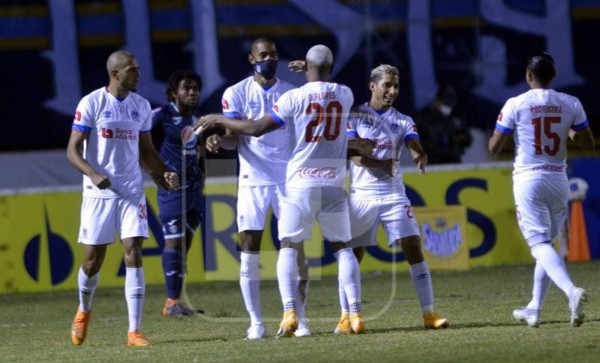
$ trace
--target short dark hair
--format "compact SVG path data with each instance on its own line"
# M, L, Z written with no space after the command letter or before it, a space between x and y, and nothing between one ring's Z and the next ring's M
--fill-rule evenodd
M553 80L556 75L556 71L553 57L547 52L542 52L533 55L528 59L527 66L527 70L531 71L535 78L541 83L546 84Z
M193 80L197 82L200 90L202 90L202 80L201 76L197 73L193 71L189 70L175 70L169 77L167 81L166 95L169 102L174 101L172 94L176 92L180 82L183 80Z

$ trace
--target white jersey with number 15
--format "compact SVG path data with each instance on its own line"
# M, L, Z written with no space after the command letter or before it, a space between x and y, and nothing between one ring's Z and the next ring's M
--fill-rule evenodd
M347 139L346 133L349 113L354 101L352 91L345 85L327 82L309 82L303 86L285 93L276 103L271 111L272 116L278 124L292 128L294 137L292 154L287 169L286 175L287 185L295 187L328 186L344 186L346 171Z
M553 173L566 171L567 141L570 128L578 132L589 124L585 113L578 99L567 94L548 89L533 89L516 97L510 98L503 107L496 123L495 131L507 134L514 134L516 153L514 165L514 174L527 173Z

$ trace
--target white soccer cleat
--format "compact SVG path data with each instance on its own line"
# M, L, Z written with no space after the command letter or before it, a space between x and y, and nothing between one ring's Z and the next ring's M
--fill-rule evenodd
M540 323L540 310L535 309L531 309L524 307L526 308L516 309L513 312L513 317L518 320L522 322L526 322L530 327L535 328L539 327Z
M582 304L587 301L587 294L585 290L578 287L574 287L571 291L569 298L569 308L571 312L571 317L570 322L572 327L579 327L583 323L585 315L582 310Z
M258 324L254 324L248 328L247 332L247 336L244 340L257 340L265 338L269 335L268 334L263 324L261 323L256 323Z
M295 337L304 337L311 336L311 331L307 324L308 320L305 318L301 319L299 319L298 327L294 334Z

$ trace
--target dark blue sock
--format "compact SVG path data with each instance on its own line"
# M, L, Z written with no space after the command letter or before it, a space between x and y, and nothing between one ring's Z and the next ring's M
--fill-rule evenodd
M165 247L162 256L162 264L165 277L165 281L167 297L173 299L179 299L182 288L182 256L179 250L173 248Z

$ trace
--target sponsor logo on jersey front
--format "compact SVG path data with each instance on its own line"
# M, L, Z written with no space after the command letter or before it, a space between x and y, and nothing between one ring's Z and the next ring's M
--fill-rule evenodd
M109 128L101 128L101 137L108 139L114 139L131 140L138 141L138 132L134 130L129 129L115 128L114 130Z
M112 118L112 112L110 111L103 111L102 113L102 117L105 118Z
M393 149L393 145L391 140L389 139L385 139L381 140L377 140L377 143L376 148L378 149L391 150Z

